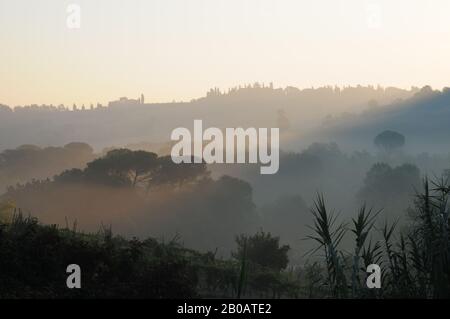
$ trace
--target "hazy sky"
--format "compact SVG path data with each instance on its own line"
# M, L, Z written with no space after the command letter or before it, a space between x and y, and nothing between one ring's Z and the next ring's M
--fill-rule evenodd
M35 103L59 104L104 103L121 96L136 97L144 92L147 101L187 100L204 95L206 89L217 86L223 89L240 84L259 82L274 82L275 86L291 85L301 87L325 85L376 84L405 87L429 84L437 89L450 84L450 1L446 0L270 0L97 0L75 1L47 0L0 0L0 102L11 106ZM69 29L66 24L68 14L65 9L73 2L81 6L81 29Z

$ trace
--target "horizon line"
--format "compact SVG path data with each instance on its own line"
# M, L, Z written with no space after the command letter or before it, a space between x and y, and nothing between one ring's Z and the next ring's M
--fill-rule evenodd
M363 85L359 84L355 85L340 85L334 84L305 87L300 87L289 85L282 87L274 87L271 81L268 85L264 82L260 82L256 81L251 84L243 84L237 85L224 89L217 87L212 87L208 89L204 95L195 98L180 100L179 101L175 100L169 101L169 97L166 101L142 103L140 105L168 104L172 104L191 103L204 98L208 98L208 94L211 92L217 92L221 95L228 95L232 90L255 89L270 89L275 91L279 90L296 89L301 92L309 90L328 89L340 90L360 88L379 90L396 89L410 92L423 90L423 89L428 88L434 92L444 92L445 90L450 88L450 86L443 86L442 89L435 89L430 85L417 86L413 85L408 87L404 87L389 85L384 86L380 84L371 84ZM95 106L94 110L100 106L104 108L108 108L110 103L115 103L120 102L121 99L125 99L129 101L138 100L145 94L141 93L137 99L130 98L126 96L120 96L115 99L117 100L110 100L104 105L98 102L80 103L81 104L72 103L72 107L77 106L76 110L80 110L84 106L86 110L89 110L91 105ZM0 102L0 106L9 107L12 111L16 108L37 107L52 107L57 108L62 106L67 110L74 110L71 106L63 103L55 104L40 104L36 103L21 105L17 105L13 106L6 104Z

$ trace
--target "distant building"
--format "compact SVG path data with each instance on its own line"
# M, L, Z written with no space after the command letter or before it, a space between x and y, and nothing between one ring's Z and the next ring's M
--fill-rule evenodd
M118 100L109 102L108 106L111 107L123 107L136 106L141 104L141 99L129 99L126 97L122 97Z

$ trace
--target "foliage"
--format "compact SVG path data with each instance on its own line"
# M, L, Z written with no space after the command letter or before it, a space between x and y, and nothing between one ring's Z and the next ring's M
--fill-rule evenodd
M388 164L384 163L375 163L367 173L364 180L364 184L357 194L357 197L360 202L367 202L371 205L383 203L385 209L389 207L392 210L396 210L396 214L399 215L399 211L403 210L408 203L410 202L411 194L414 194L414 189L420 186L420 171L415 165L409 164L404 164L396 167L392 167Z
M36 219L17 214L11 224L0 226L0 298L186 298L196 296L195 288L196 284L195 276L192 276L188 258L189 252L174 242L162 244L150 239L141 241L135 238L127 240L119 236L112 236L110 230L104 229L97 234L88 235L68 229L59 229L55 226L40 225ZM82 289L67 289L66 284L66 266L73 263L80 265L82 272Z
M251 236L249 236L242 234L236 238L237 250L233 255L237 260L248 259L249 262L278 272L287 267L288 263L288 256L287 254L290 248L288 245L280 245L279 241L279 237L273 237L270 233L266 233L262 230Z
M128 187L139 187L147 189L165 185L170 187L182 185L208 176L208 172L205 164L175 164L169 156L158 157L155 153L143 151L133 151L126 149L115 149L110 151L104 156L97 159L87 164L87 168L83 170L77 169L68 170L55 177L55 181L66 183L80 183L80 182L101 184L109 186Z
M375 137L374 142L375 146L386 152L391 152L400 148L405 145L405 137L401 134L397 132L388 130L386 130L381 133Z
M326 283L330 288L331 294L335 297L345 297L346 295L347 280L344 274L344 268L342 257L338 250L338 246L346 232L345 224L340 224L336 225L337 219L337 215L334 213L329 213L326 208L324 199L322 195L318 195L313 208L311 211L314 217L314 227L312 227L315 234L307 237L319 243L318 249L323 248L325 255L325 259L328 277Z
M335 226L336 219L335 215L328 213L322 196L318 195L313 212L315 220L314 234L309 237L319 243L319 248L325 248L325 261L328 276L324 282L315 284L329 286L329 296L340 298L349 296L351 286L351 297L359 298L450 298L450 262L449 227L449 213L448 200L450 189L446 180L442 179L431 183L425 178L422 192L417 194L414 207L410 212L413 219L408 228L397 231L397 222L390 223L386 222L378 229L381 234L381 239L373 242L370 234L374 227L377 214L363 206L349 228L342 224ZM376 263L382 268L382 289L370 290L365 287L363 280L366 266ZM355 248L352 254L347 253L339 249L338 245L344 232L348 229L355 235ZM347 286L348 281L353 284Z
M128 239L118 236L113 236L111 230L104 228L96 234L89 234L78 232L75 225L72 229L40 224L36 218L25 217L19 212L14 217L11 224L0 224L0 298L166 298L223 297L234 297L238 294L244 296L292 296L294 291L298 291L298 284L288 274L268 269L257 269L242 280L244 267L238 261L217 259L214 252L202 253L182 247L176 238L167 243L162 243L151 238L140 240L136 238ZM66 284L67 275L66 267L73 262L81 266L82 289L67 289Z

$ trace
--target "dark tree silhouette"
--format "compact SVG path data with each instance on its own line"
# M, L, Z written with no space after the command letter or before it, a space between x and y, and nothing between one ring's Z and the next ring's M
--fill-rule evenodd
M403 205L409 202L410 197L414 194L414 189L420 185L420 171L416 166L409 164L405 164L393 168L389 165L385 163L377 163L368 171L364 181L364 185L360 190L357 195L360 201L367 201L372 205L383 203L383 207L389 204Z
M289 261L287 254L290 248L288 245L280 246L279 237L274 237L270 234L263 231L259 231L254 236L241 235L236 238L237 248L237 252L233 253L233 255L236 259L241 260L245 257L249 262L274 270L279 271L286 268Z
M157 158L157 168L149 179L147 185L148 189L152 188L156 186L167 185L172 187L185 185L187 183L194 182L209 176L209 171L208 171L205 163L183 163L177 164L173 162L170 156L165 156Z
M115 149L110 151L104 156L88 163L85 170L75 169L67 170L53 178L56 182L71 183L93 183L117 187L140 187L149 190L156 187L167 186L172 188L194 183L209 177L210 172L208 171L205 163L185 163L177 164L173 162L170 156L158 157L155 153L143 151L133 151L126 149Z
M374 142L375 146L376 146L380 149L387 152L391 152L404 146L405 142L405 137L401 134L397 132L388 130L386 130L375 137Z
M134 187L140 182L146 179L149 174L158 167L157 154L143 151L133 151L126 149L118 149L107 152L107 155L92 162L88 163L85 173L88 179L92 179L118 185L130 185Z

